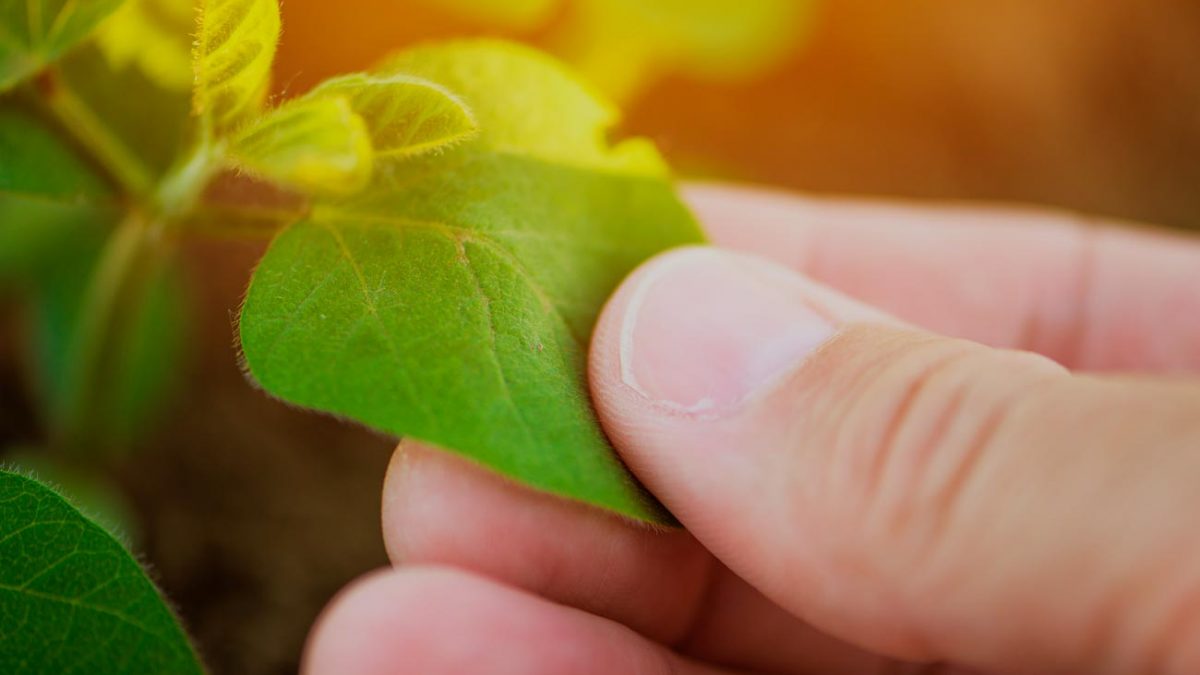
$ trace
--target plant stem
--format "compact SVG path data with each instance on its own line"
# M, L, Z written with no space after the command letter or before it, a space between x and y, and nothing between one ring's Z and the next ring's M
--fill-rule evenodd
M184 223L196 209L209 182L224 164L225 145L213 140L209 125L202 123L196 146L160 179L71 87L62 73L50 67L35 81L42 105L66 133L105 171L125 198L129 210L125 218L110 234L85 290L71 338L65 374L65 396L58 411L55 441L62 449L81 458L94 457L108 442L105 400L120 373L123 344L141 309L149 286L169 253L167 229Z
M152 172L75 93L60 72L52 68L46 71L38 80L39 91L47 109L76 142L85 148L126 194L136 198L150 194L154 183Z
M280 207L267 207L206 203L194 210L183 220L182 227L188 232L198 234L207 238L243 240L269 240L284 227L306 217L307 209L299 206L294 208Z
M96 266L85 296L71 346L67 386L68 395L61 420L61 444L68 450L82 455L95 452L96 448L90 447L103 439L102 401L117 374L119 349L125 330L135 318L148 285L165 253L161 226L134 210L116 229L110 237Z
M193 210L199 201L213 176L219 171L223 162L224 152L223 144L213 142L208 135L204 134L191 153L174 167L164 178L158 187L154 199L154 209L162 222L178 220Z

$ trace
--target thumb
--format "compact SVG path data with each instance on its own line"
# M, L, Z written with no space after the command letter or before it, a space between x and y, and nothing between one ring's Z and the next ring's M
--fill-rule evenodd
M923 334L767 261L696 247L667 254L643 266L615 295L599 321L590 356L593 391L604 425L629 466L715 556L784 608L840 638L901 659L948 661L985 670L1029 672L1200 673L1200 387L1191 384L1092 378L1072 375L1046 358Z

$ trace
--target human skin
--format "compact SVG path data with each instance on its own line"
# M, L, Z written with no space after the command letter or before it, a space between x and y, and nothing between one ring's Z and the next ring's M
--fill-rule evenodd
M447 453L405 442L396 452L383 489L383 534L394 567L361 578L335 598L313 629L303 663L308 675L407 673L854 673L1200 673L1200 310L1200 242L1056 213L815 200L718 186L700 186L686 192L716 247L675 250L648 262L625 281L600 316L589 355L592 395L605 429L631 470L676 515L686 530L662 531L522 488Z

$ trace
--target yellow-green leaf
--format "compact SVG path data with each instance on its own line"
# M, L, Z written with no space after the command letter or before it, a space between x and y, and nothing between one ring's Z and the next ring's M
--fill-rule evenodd
M193 78L192 56L192 34L195 29L195 5L193 0L128 0L107 20L102 24L96 35L97 43L110 66L116 70L134 66L158 85L176 91L185 91L192 86Z
M561 41L563 54L592 81L611 95L627 99L660 74L676 71L703 78L729 78L746 76L774 62L795 43L816 0L597 0L578 0L572 20Z
M356 113L363 118L370 133L376 159L402 158L444 148L472 136L478 129L473 115L459 98L441 86L423 79L404 75L384 75L352 74L328 80L317 87L308 97L314 99L341 97L349 101Z
M35 74L84 40L100 22L117 8L123 0L0 0L0 91L4 91Z
M575 166L654 176L666 175L666 166L651 143L642 139L631 139L614 145L609 143L605 133L620 120L617 108L580 84L579 79L558 61L534 49L513 43L493 40L474 40L426 45L407 50L385 61L380 71L414 75L442 84L469 101L481 131L476 143L490 149ZM521 83L519 93L505 89L507 83Z
M537 26L549 18L551 13L559 3L559 0L426 0L426 2L440 9L447 10L462 16L484 22L497 24L516 29L529 29Z
M237 166L262 177L306 192L340 194L352 192L363 187L371 176L373 156L369 132L362 118L353 111L348 100L344 96L297 100L281 106L237 134L231 141L230 157Z
M195 75L194 110L204 123L219 133L237 127L262 109L270 80L270 73L280 33L280 15L277 0L198 0L199 22L193 54L193 63Z

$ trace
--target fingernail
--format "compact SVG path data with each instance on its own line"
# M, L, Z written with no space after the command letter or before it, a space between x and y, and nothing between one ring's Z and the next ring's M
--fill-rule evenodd
M648 270L633 291L623 319L620 348L621 370L625 384L654 402L678 412L716 418L770 388L836 332L835 324L805 296L804 286L792 273L767 262L712 249L699 248L675 253Z

